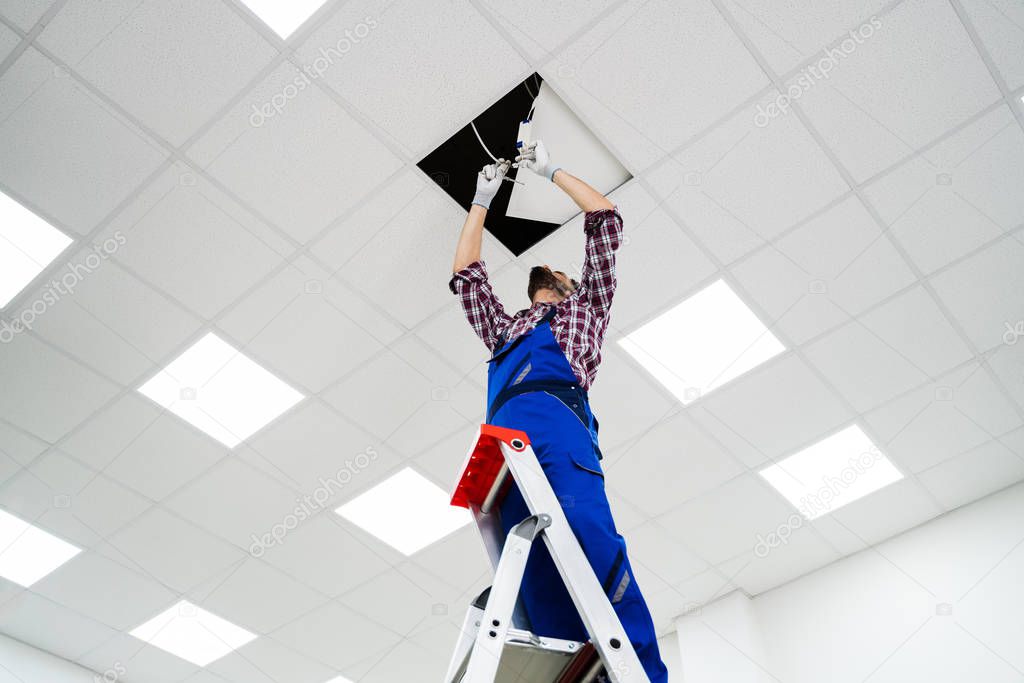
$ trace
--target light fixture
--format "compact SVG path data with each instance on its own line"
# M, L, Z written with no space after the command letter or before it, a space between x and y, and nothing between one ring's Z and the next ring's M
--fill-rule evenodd
M0 576L24 587L29 587L80 553L81 549L62 540L0 509Z
M256 635L209 612L187 601L182 600L162 613L131 631L132 636L201 667L206 665L241 647L256 638Z
M785 347L741 300L724 281L718 280L620 340L619 344L640 364L685 404L691 402L784 351Z
M0 191L0 308L4 307L72 243L72 239L5 194Z
M820 517L903 478L898 470L857 425L852 425L760 471L761 475L788 500L808 519Z
M283 39L287 39L293 32L324 4L325 0L289 0L285 2L278 0L241 0L246 6Z
M467 510L451 506L448 495L440 488L412 469L407 467L381 483L336 509L335 512L406 555L410 555L469 523L471 518Z
M234 447L301 400L304 396L270 373L214 334L209 333L141 387L141 393L229 447Z

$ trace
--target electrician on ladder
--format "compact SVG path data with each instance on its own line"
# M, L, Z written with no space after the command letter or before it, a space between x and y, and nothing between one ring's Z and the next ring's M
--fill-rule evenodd
M587 392L595 377L615 286L615 252L622 236L622 216L606 197L553 163L542 141L538 140L523 147L516 163L554 182L584 211L585 259L580 283L544 265L531 268L527 291L532 306L509 317L490 286L484 262L480 260L483 224L491 201L498 191L510 164L502 160L484 167L478 176L476 193L459 240L449 287L458 296L469 323L493 355L489 361L487 423L525 431L573 530L652 683L667 683L667 670L660 657L652 618L632 572L623 537L616 530L605 491L597 437L597 422L589 407ZM533 545L522 582L521 597L527 616L536 635L586 642L590 638L544 543ZM518 489L513 486L500 507L502 525L506 533L530 514Z

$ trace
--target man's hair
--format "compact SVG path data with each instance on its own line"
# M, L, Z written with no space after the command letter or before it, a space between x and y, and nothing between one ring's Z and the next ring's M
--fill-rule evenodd
M559 281L551 271L541 266L533 266L530 271L528 287L528 296L531 302L538 291L542 289L550 289L558 292Z
M528 287L528 296L531 302L532 302L536 293L542 289L549 289L560 293L566 296L568 295L565 284L555 276L553 272L541 266L535 266L531 268ZM578 287L578 283L572 279L570 281L574 289Z

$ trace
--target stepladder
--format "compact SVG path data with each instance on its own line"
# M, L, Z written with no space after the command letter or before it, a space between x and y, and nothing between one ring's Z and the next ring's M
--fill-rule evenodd
M608 597L595 575L525 432L486 424L479 427L454 487L451 504L470 509L494 571L491 586L474 599L465 616L445 678L445 683L650 683L647 676ZM545 544L589 636L587 642L560 639L533 632L519 595L530 551L536 542ZM513 485L518 487L530 515L505 532L500 515L501 504Z

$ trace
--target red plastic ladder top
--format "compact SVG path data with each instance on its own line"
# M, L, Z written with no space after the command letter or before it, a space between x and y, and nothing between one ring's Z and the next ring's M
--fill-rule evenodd
M450 505L468 508L472 505L477 507L481 506L494 484L496 478L501 470L505 460L500 447L500 442L504 442L515 450L521 450L530 443L525 432L482 423L479 430L476 443L470 451L464 464L461 476L454 489ZM518 440L524 445L516 449L512 444L513 440Z

